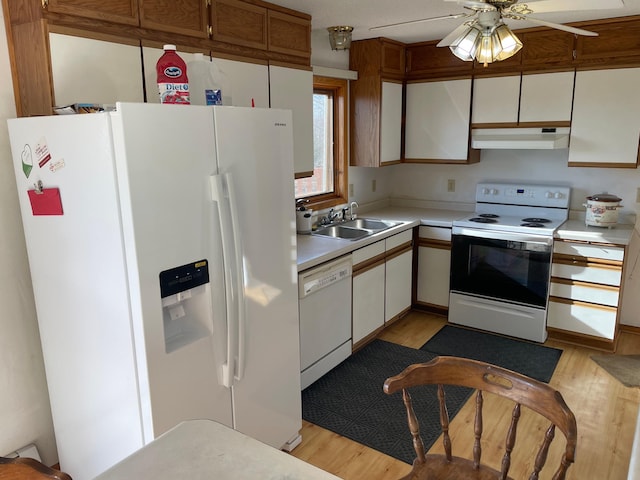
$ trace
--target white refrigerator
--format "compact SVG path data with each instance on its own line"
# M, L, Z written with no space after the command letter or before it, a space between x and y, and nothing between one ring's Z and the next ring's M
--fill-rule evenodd
M60 464L75 480L88 480L185 419L211 418L275 447L289 449L298 444L301 425L300 370L291 112L287 110L135 104L122 103L111 113L9 119L9 129Z

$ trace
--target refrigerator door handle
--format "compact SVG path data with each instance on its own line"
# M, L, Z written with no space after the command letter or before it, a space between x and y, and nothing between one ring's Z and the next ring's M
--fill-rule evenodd
M220 229L222 242L225 282L227 335L226 342L226 361L222 368L223 375L222 384L227 387L232 387L234 379L240 380L244 374L245 303L243 285L243 252L237 222L237 210L231 174L227 173L222 175L214 175L210 177L212 200L217 204L220 221ZM221 344L224 339L220 339Z

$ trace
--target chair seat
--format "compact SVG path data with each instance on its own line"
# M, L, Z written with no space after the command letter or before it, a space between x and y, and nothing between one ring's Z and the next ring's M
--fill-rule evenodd
M467 459L457 457L453 456L451 461L447 460L445 455L427 454L425 463L419 464L416 459L414 462L412 472L400 480L495 480L501 478L500 472L489 467L481 465L478 469L474 468L473 462ZM505 480L513 480L510 476Z

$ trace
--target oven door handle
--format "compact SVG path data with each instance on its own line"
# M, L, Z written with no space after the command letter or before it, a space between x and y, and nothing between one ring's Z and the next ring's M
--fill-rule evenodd
M518 242L535 243L547 246L551 246L553 243L553 236L548 236L534 235L519 233L500 231L473 229L462 227L452 227L452 235L458 235L489 239L511 241Z

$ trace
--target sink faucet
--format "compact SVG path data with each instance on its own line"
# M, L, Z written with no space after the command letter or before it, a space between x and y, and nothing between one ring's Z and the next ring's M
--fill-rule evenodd
M350 204L349 209L349 215L351 220L353 220L355 218L354 207L359 207L358 203L354 201L353 200Z
M334 208L330 208L330 209L327 215L321 219L321 225L328 225L332 223L338 216L339 214L334 212Z

